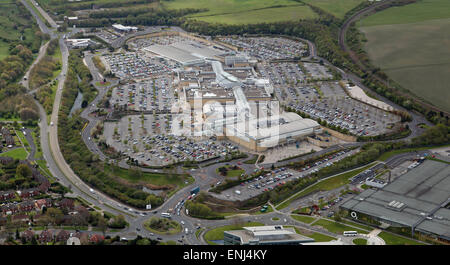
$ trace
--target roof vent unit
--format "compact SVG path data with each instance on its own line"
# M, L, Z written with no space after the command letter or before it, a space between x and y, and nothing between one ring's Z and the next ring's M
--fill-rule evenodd
M394 200L392 201L388 204L387 203L387 207L397 211L401 211L402 209L406 207L406 205L404 203L397 201Z

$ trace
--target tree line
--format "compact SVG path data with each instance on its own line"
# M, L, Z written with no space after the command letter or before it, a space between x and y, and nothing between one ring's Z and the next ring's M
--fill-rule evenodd
M61 69L61 62L56 58L52 56L55 55L56 48L59 48L58 39L55 39L49 42L45 56L31 69L29 79L29 88L33 90L42 86L43 85L48 83L52 81L54 73L60 69Z
M73 50L69 57L69 67L67 75L60 108L58 130L61 151L65 159L76 174L85 182L106 194L123 202L134 207L141 208L145 208L147 198L148 194L142 191L138 185L132 185L120 180L115 174L106 172L104 163L99 160L98 156L92 153L87 147L83 141L80 132L86 121L80 117L77 112L69 119L69 114L79 90L88 96L86 100L91 101L95 95L89 82L92 81L92 77L82 67L81 51ZM81 81L79 82L77 75L80 77Z
M37 120L39 116L38 113L38 109L31 97L25 94L26 90L22 85L17 83L17 82L24 74L26 70L33 60L33 56L31 50L24 46L19 44L11 51L9 56L0 61L0 117L7 118L20 117L23 121L32 120Z

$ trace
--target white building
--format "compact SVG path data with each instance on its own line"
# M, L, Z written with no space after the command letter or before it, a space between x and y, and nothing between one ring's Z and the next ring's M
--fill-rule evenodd
M76 48L80 48L89 47L87 46L92 45L96 43L90 40L92 39L65 39L65 40L69 46Z
M130 26L124 26L120 24L113 24L112 27L116 30L120 32L126 32L135 31L139 28L136 27Z
M298 234L297 234L293 228L285 228L281 225L277 225L273 226L265 226L247 227L243 227L243 230L224 231L224 245L292 245L298 245L303 244L309 242L314 242L314 239Z

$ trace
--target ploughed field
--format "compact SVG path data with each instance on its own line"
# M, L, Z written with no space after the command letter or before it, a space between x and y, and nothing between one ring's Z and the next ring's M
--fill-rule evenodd
M365 34L367 41L365 48L374 65L378 66L394 80L417 96L446 111L450 111L450 54L450 0L420 0L416 3L400 7L393 7L375 14L363 20L358 23L359 29Z

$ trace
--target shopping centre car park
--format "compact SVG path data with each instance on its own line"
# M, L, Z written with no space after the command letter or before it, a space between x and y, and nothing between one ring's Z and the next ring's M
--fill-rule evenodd
M310 79L315 80L333 79L333 75L328 68L323 65L316 63L309 63L305 62L304 61L303 66L307 71Z
M298 171L293 169L283 168L272 170L268 173L257 178L245 182L239 185L223 191L219 194L211 193L212 196L226 200L245 200L257 196L263 192L271 190L277 186L284 185L286 182L301 178L307 177L312 173L319 171L323 167L331 166L332 164L358 152L360 150L356 149L354 150L344 150L329 156L311 164Z
M175 100L174 97L174 93L172 89L172 81L169 75L168 77L162 77L155 79L143 81L136 83L131 83L114 88L111 100L110 101L111 105L126 106L129 110L144 111L149 111L166 112L170 111L172 105Z
M165 165L181 161L195 161L199 162L210 159L231 154L231 152L239 150L237 146L229 143L219 141L207 140L191 140L183 136L176 136L170 135L170 131L165 130L169 127L158 117L163 115L157 115L158 121L151 115L144 115L144 129L142 129L142 119L140 115L131 115L122 118L118 123L114 122L105 122L104 136L107 144L113 147L118 151L137 160L142 163L150 166ZM117 134L113 133L117 130Z
M303 55L307 53L308 47L303 42L290 40L285 38L259 37L224 37L219 39L220 41L240 48L251 56L257 58L255 59L266 61L276 59L289 59L302 57Z
M356 135L376 135L388 132L393 128L394 124L399 123L401 118L397 115L379 109L348 97L337 82L319 82L320 89L323 94L323 98L320 98L315 88L301 86L297 88L295 96L289 106L304 113L308 114L317 119L319 118L326 121L330 124L349 129L350 132Z
M319 81L312 83L306 81L307 76L302 71L301 67L295 63L273 63L271 64L260 64L259 67L262 76L270 79L274 85L275 91L278 95L280 99L290 102L289 106L304 113L309 114L312 118L324 120L328 123L343 128L347 128L352 133L356 135L376 135L389 132L396 123L400 122L400 117L389 112L384 111L377 108L348 97L338 81ZM305 63L304 66L317 79L323 79L332 78L332 75L328 74L320 64L309 64ZM312 65L319 66L323 68L316 68ZM321 94L317 91L320 89Z
M110 43L120 37L117 33L113 33L107 30L100 30L96 32L95 31L95 35L99 37L105 41L105 42Z
M157 44L158 45L170 45L174 43L188 40L187 38L182 36L176 35L166 35L162 36L156 36L148 38L137 38L129 42L130 49L131 48L135 50L139 50L148 47L148 46Z
M148 78L169 72L171 71L170 65L164 63L164 60L157 58L148 58L143 54L132 52L126 53L119 53L107 54L102 56L111 72L121 79L143 79Z

